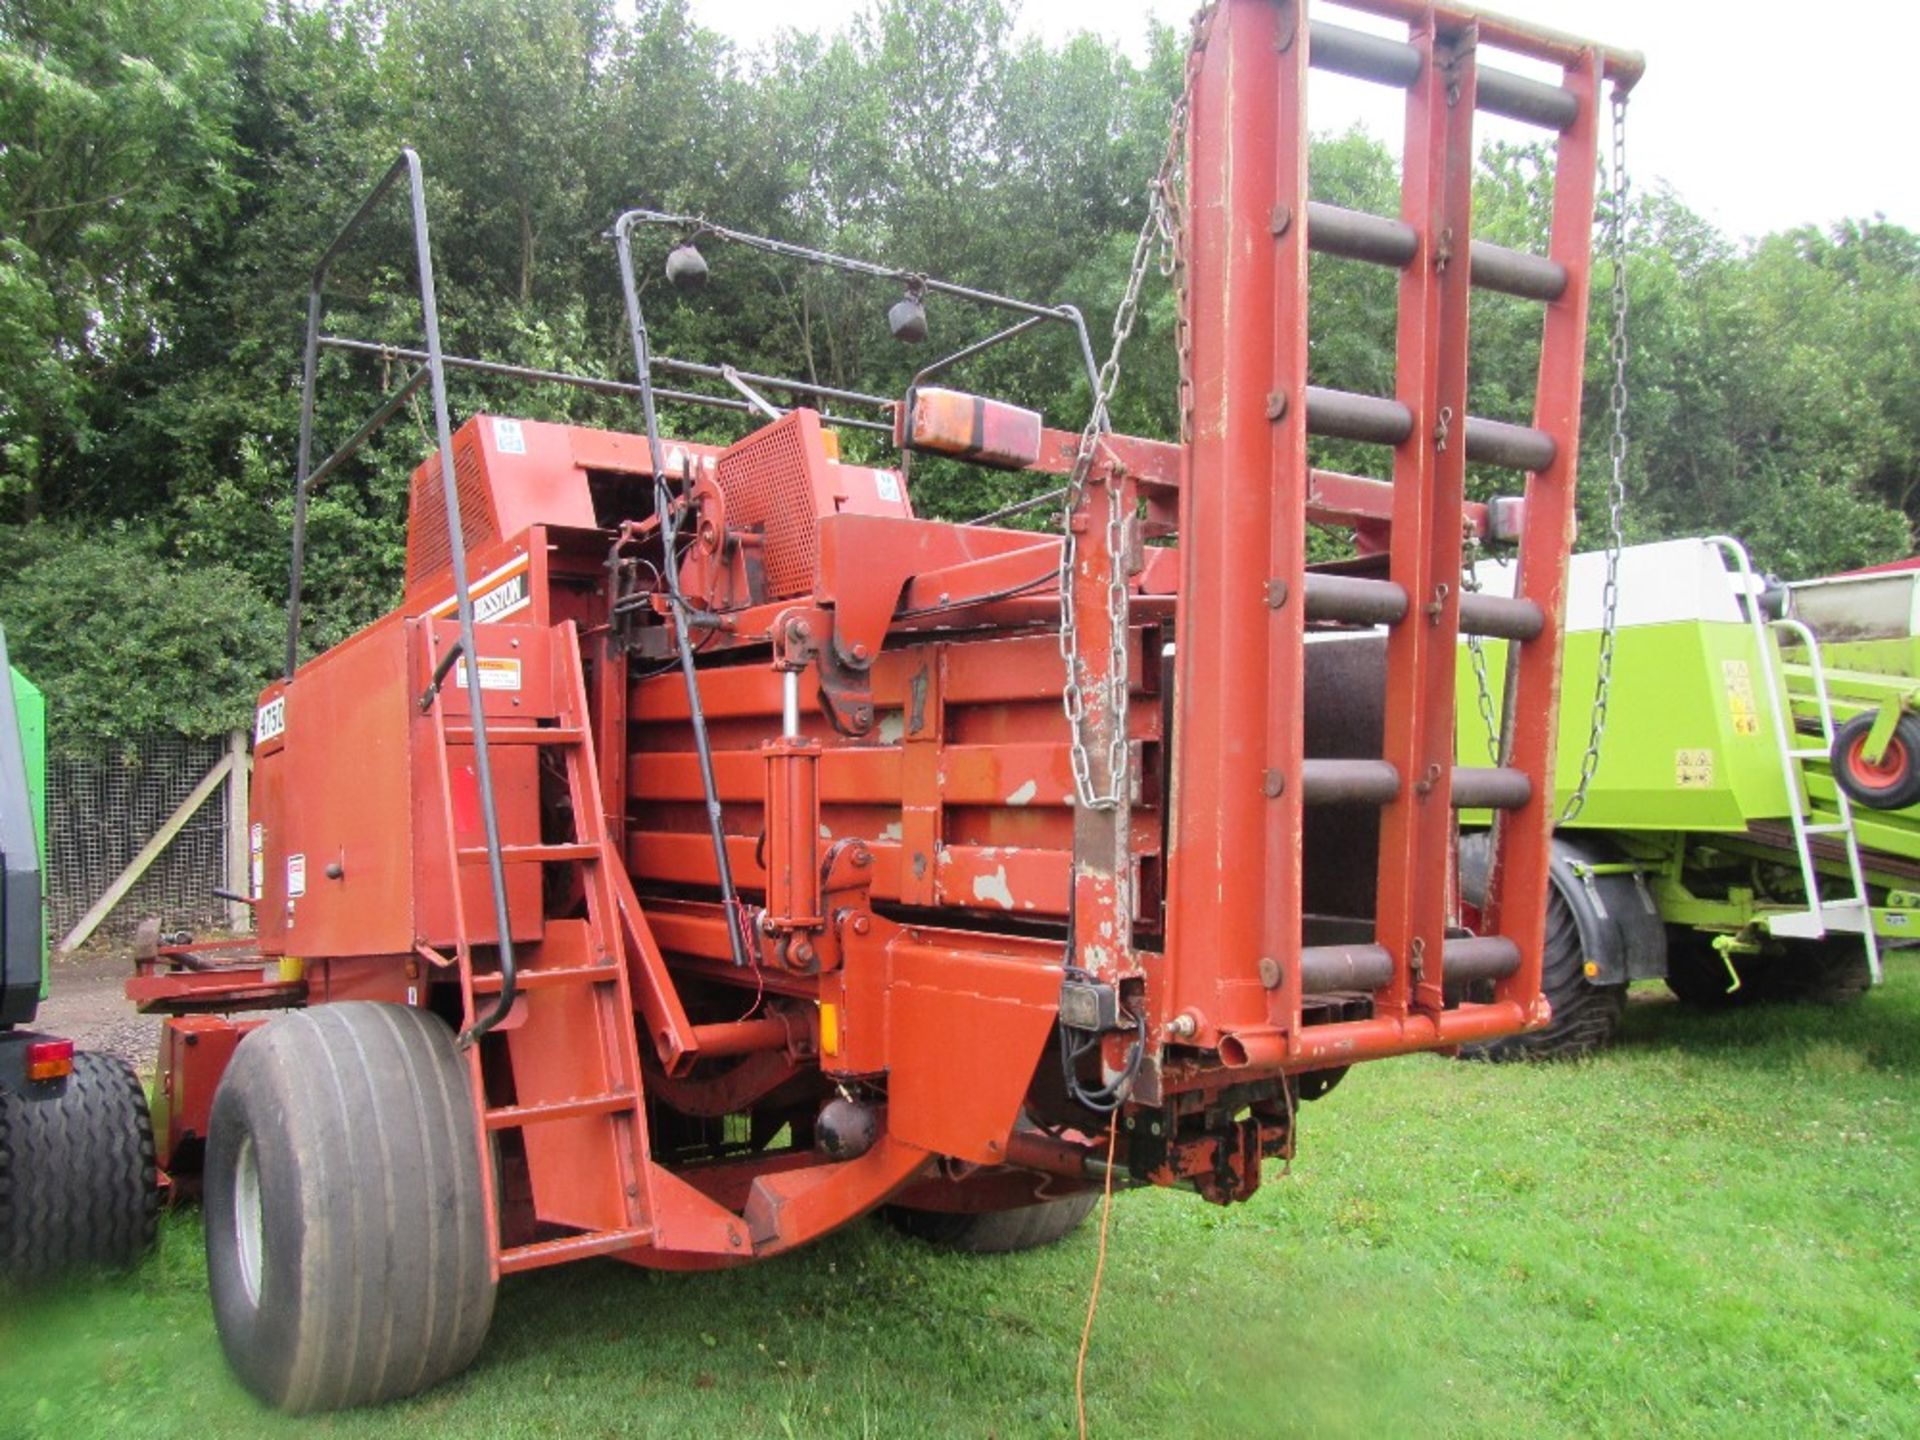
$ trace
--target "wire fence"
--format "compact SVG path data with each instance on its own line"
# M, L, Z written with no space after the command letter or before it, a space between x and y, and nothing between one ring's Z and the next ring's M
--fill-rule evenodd
M48 927L50 943L67 934L225 753L226 740L159 735L126 744L111 756L84 759L50 756L47 769ZM214 927L226 923L226 906L211 893L227 876L227 788L222 785L205 801L102 924L98 934L125 937L144 917L159 916L165 929Z

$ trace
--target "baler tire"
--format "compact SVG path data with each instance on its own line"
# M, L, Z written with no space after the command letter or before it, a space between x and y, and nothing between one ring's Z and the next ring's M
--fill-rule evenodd
M1777 989L1779 998L1789 1002L1841 1007L1859 1000L1872 988L1872 976L1864 942L1835 936L1821 941L1791 941L1781 967Z
M1596 985L1586 974L1584 952L1574 912L1556 885L1549 885L1541 984L1552 1008L1552 1018L1544 1029L1462 1046L1462 1057L1495 1061L1572 1059L1588 1055L1611 1044L1619 1028L1626 1005L1626 984Z
M1852 800L1871 809L1887 811L1907 808L1920 802L1920 716L1905 712L1899 717L1879 765L1869 765L1864 758L1865 743L1877 717L1870 712L1849 718L1836 732L1829 757L1835 780Z
M131 1067L119 1057L85 1052L75 1054L63 1095L35 1100L0 1088L0 1279L23 1285L39 1284L80 1269L130 1269L147 1253L155 1236L158 1197L153 1133L146 1095Z
M392 1401L428 1388L467 1367L485 1339L495 1299L473 1104L466 1069L445 1023L423 1011L389 1003L337 1002L287 1014L243 1039L215 1094L206 1157L203 1207L210 1288L221 1346L244 1385L263 1401L294 1414Z
M889 1206L880 1211L883 1219L903 1234L929 1244L967 1254L1002 1254L1031 1250L1059 1242L1086 1219L1100 1199L1098 1192L1090 1191L1000 1211L973 1213L955 1213Z

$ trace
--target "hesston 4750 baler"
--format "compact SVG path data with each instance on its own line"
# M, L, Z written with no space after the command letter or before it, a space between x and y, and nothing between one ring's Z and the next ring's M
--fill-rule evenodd
M303 523L297 519L287 677L260 698L252 832L260 962L148 961L132 992L169 1019L163 1054L166 1151L177 1167L203 1148L210 1277L225 1350L258 1394L296 1410L369 1402L414 1391L465 1366L484 1337L499 1275L594 1255L687 1270L776 1256L882 1205L907 1229L971 1249L1022 1248L1063 1234L1103 1184L1187 1185L1219 1203L1251 1195L1264 1158L1291 1153L1296 1102L1322 1093L1352 1062L1500 1036L1537 1024L1564 577L1571 534L1601 88L1635 81L1638 57L1448 5L1355 0L1352 8L1405 22L1404 39L1307 22L1304 2L1226 0L1198 20L1185 101L1135 275L1164 223L1180 265L1183 440L1050 429L1038 415L933 384L955 362L1048 325L1073 330L1096 396L1109 391L1078 315L644 210L615 226L639 383L579 382L635 397L643 435L446 412L449 368L560 378L441 353L418 162L406 154L371 198L410 186L426 337L418 352L321 335L326 255L313 281L298 506L373 427L430 388L440 443L414 477L404 603L383 621L297 667ZM1011 311L1009 327L924 370L902 402L651 356L634 279L634 236L664 233L674 280L705 278L699 246L744 245L905 285L893 329L922 336L927 302ZM1398 220L1307 203L1308 64L1405 89L1407 125ZM1399 270L1395 394L1368 398L1308 386L1308 251ZM842 461L835 430L879 424L898 447L1066 479L1058 534L916 519L907 471ZM1541 125L1559 137L1550 253L1530 256L1470 239L1476 108ZM1528 296L1545 306L1538 403L1524 425L1466 415L1470 287ZM308 463L316 355L329 346L421 362L340 455ZM1510 640L1508 753L1485 769L1454 765L1454 650L1462 630ZM723 404L770 417L729 447L660 438L654 377L686 371L731 383ZM1467 926L1453 891L1457 807L1496 810L1492 888ZM1464 535L1517 540L1522 576L1512 598L1461 594ZM1311 434L1377 442L1392 459L1387 480L1312 469ZM1525 473L1524 496L1496 513L1463 498L1469 460ZM1309 523L1351 526L1360 559L1324 570L1304 563ZM1491 47L1557 66L1556 84L1479 64Z

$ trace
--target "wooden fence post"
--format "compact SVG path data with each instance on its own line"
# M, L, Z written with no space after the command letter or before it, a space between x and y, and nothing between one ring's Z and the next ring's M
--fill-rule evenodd
M250 762L247 731L235 729L229 737L226 807L227 811L225 885L232 894L253 896L249 818ZM239 931L252 929L252 907L238 901L228 900L229 928Z

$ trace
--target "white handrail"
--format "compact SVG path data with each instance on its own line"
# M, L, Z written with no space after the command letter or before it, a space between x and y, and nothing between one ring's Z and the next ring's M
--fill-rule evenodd
M1775 645L1772 629L1776 626L1794 632L1806 649L1824 748L1830 752L1834 738L1833 712L1817 638L1801 621L1787 617L1769 621L1761 610L1761 589L1744 546L1736 537L1716 535L1703 538L1733 562L1739 577L1748 621L1755 638L1762 681L1768 700L1796 850L1808 904L1808 914L1824 933L1828 906L1822 901L1809 831L1799 748L1795 743L1789 694L1775 665ZM1854 897L1848 902L1857 907L1873 983L1881 983L1882 974L1870 899L1854 825L1851 801L1835 779L1836 807Z

